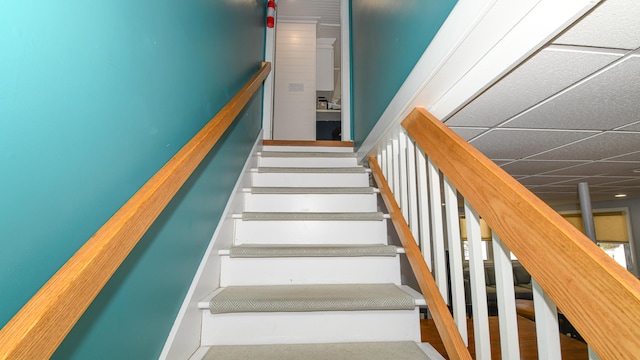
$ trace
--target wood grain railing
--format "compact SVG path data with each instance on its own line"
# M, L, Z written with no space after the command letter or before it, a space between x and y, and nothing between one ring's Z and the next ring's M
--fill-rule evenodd
M369 166L377 185L380 190L380 194L386 206L399 238L405 250L406 255L427 304L432 313L434 322L440 334L448 334L441 337L447 353L451 359L472 359L470 354L460 334L445 302L425 261L414 237L400 209L375 157L369 157Z
M175 155L94 234L0 331L0 359L36 359L49 358L93 300L165 207L209 152L259 88L271 69L270 63L263 63L260 69L236 95Z
M402 123L408 134L473 207L517 258L593 349L604 359L636 359L640 350L640 282L603 252L585 236L557 213L494 163L452 131L424 109L415 109ZM443 320L442 327L448 329L440 335L446 337L451 336L449 320ZM460 345L448 345L455 350ZM458 343L456 339L445 340Z

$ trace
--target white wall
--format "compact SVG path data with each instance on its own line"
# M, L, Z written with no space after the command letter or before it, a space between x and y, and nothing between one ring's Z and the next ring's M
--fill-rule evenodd
M302 22L293 22L279 21L276 33L276 54L275 77L273 135L273 139L282 140L316 140L315 114L316 90L316 23Z

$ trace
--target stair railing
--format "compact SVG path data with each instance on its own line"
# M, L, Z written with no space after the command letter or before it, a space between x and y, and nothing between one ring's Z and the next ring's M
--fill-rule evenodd
M213 147L260 87L271 70L271 63L263 63L260 69L228 103L93 235L49 280L0 331L0 359L38 359L50 357L97 295L165 207Z
M467 342L467 323L463 266L468 266L476 359L491 359L481 224L486 223L490 229L493 248L502 359L520 359L511 254L513 254L532 277L532 283L539 359L561 358L557 312L559 308L570 323L602 359L637 359L640 348L640 281L610 258L577 229L498 166L424 109L416 108L371 151L369 163L403 244L449 356L453 358L467 358L459 342ZM466 232L469 257L468 265L463 261L461 230ZM464 222L460 210L461 199L464 207Z

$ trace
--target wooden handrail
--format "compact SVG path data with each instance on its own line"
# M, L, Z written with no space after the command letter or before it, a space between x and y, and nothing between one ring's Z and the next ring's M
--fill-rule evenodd
M424 109L416 108L401 124L421 148L472 205L552 299L576 329L603 359L637 359L640 349L640 282L602 251L577 229L498 166Z
M434 321L450 359L472 359L470 354L463 340L431 273L428 268L420 250L384 176L375 157L369 157L369 166L380 191L381 196L386 206L397 233L405 250L407 258L414 273L427 304L432 313Z
M49 358L96 296L165 207L209 152L259 88L271 69L270 63L263 63L261 68L235 96L175 155L135 194L88 240L0 331L0 359L34 359Z

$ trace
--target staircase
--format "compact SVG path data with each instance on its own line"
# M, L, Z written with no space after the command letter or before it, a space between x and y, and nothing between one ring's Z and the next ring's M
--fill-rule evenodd
M378 210L376 189L370 186L368 170L359 165L351 147L264 146L259 155L257 168L252 170L252 187L243 190L244 212L233 215L235 225L233 246L219 251L221 262L220 287L198 303L202 313L201 347L190 359L440 359L440 355L427 344L420 344L419 305L426 305L421 295L401 282L399 257L403 250L387 243L387 216Z

